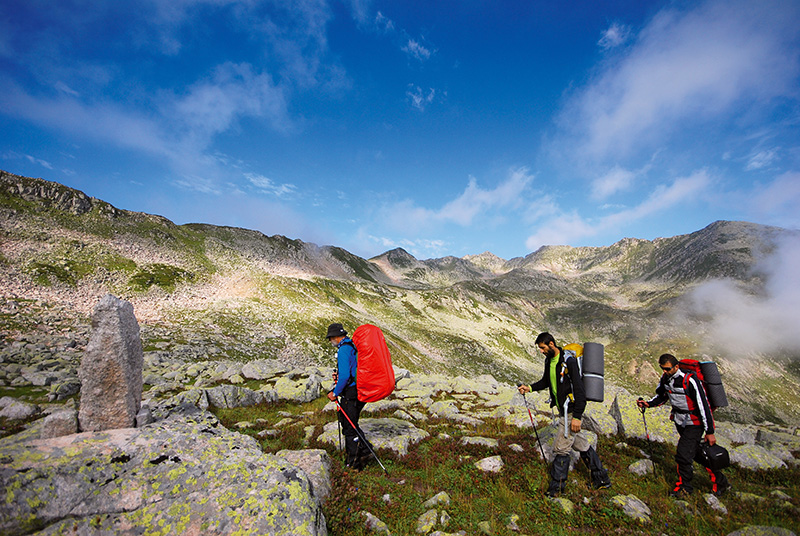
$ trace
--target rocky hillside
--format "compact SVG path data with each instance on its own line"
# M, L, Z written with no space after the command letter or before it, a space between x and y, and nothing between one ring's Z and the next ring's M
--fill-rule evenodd
M350 329L367 321L383 328L397 365L422 374L442 372L470 377L488 374L510 383L542 373L533 342L538 331L549 330L564 342L595 340L606 345L606 381L639 392L651 392L658 376L653 362L665 350L687 357L708 355L720 364L732 404L726 411L729 419L796 422L800 413L800 370L792 363L800 349L788 347L782 354L759 355L757 345L741 348L742 355L722 353L707 343L703 314L675 316L685 309L685 297L704 282L725 278L753 297L767 294L765 274L754 269L787 237L797 237L795 232L743 222L716 222L696 233L651 241L628 238L610 246L594 248L544 247L524 257L505 260L488 253L457 258L419 260L400 248L366 260L337 247L319 245L244 229L198 224L177 225L160 216L122 210L64 185L0 172L0 320L3 346L11 347L33 331L42 334L44 318L57 318L50 328L61 338L77 332L75 344L80 349L92 307L108 291L133 303L147 351L158 351L183 361L226 359L244 361L275 357L294 365L331 365L334 357L322 337L329 322L340 321Z

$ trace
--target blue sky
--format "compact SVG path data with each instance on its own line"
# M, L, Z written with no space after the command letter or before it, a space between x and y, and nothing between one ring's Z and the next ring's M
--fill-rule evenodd
M4 0L0 14L0 169L61 182L125 209L160 214L178 223L201 222L244 227L325 245L338 245L367 258L398 246L421 258L492 252L505 259L525 255L548 243L602 247L625 237L652 239L696 231L718 219L745 220L791 228L800 226L800 5L796 0L655 1L347 0L135 0L124 2L81 0Z

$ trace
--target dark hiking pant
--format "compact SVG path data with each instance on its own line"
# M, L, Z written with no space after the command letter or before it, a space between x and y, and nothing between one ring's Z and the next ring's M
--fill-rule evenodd
M359 417L365 403L358 400L357 395L357 389L354 384L345 388L340 397L340 407L347 417L339 412L338 417L345 440L346 465L359 468L359 459L369 452L367 448L363 443L365 437L362 430L358 427Z
M675 458L677 465L678 479L673 489L674 493L682 490L690 494L693 490L692 482L693 478L693 464L695 460L705 467L709 475L712 485L712 492L716 493L719 489L727 487L728 483L727 479L721 471L714 471L707 466L707 462L700 452L700 443L704 435L704 427L697 425L682 427L676 426L680 438L678 442Z

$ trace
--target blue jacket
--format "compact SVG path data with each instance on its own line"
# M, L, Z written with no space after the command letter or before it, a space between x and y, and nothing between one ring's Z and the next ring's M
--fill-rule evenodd
M350 384L355 384L357 371L357 354L351 339L346 336L338 345L337 360L338 380L333 390L334 395L340 396L346 387Z

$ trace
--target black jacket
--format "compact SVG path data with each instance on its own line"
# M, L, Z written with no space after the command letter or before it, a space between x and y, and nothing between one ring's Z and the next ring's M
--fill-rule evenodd
M577 359L572 351L565 352L562 348L558 347L559 353L559 358L557 366L557 392L553 393L550 387L550 375L549 370L551 361L551 357L545 357L544 374L539 381L531 385L531 391L539 391L545 389L550 389L550 407L557 407L560 415L564 415L564 403L570 397L569 409L573 414L573 418L581 420L586 406L586 399L584 387L580 375Z

